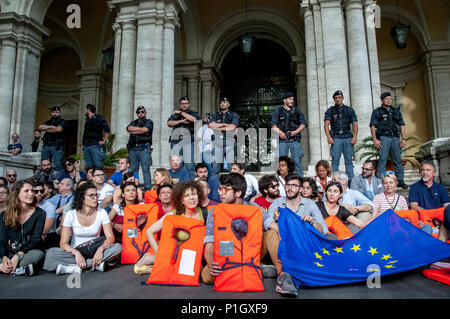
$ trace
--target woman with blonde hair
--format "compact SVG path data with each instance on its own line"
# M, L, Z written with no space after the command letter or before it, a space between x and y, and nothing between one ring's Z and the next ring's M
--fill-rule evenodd
M13 275L33 275L35 271L35 267L41 262L45 255L42 249L42 234L44 227L46 216L46 212L36 206L37 202L33 190L33 186L31 181L24 180L16 182L13 186L7 199L6 208L0 215L0 255L1 261L0 268L0 272Z
M325 160L321 160L317 162L315 166L316 176L314 176L314 181L315 179L318 189L319 195L319 199L322 200L322 198L328 183L332 180L331 176L332 170L331 166L329 162Z
M154 173L154 177L153 190L155 190L161 185L164 183L174 184L173 183L170 174L168 170L164 168L157 168Z

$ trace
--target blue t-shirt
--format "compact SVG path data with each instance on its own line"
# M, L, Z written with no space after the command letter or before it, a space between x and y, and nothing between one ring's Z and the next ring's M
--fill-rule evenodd
M110 180L112 180L115 186L119 186L121 184L123 176L123 174L119 171L120 172L115 172L110 178ZM135 179L139 179L139 177L137 173L135 172L133 172Z
M20 154L22 150L22 147L21 143L18 143L14 144L9 144L7 148L8 151L18 149L20 149L20 152L17 154Z
M61 182L63 179L68 178L72 179L73 182L76 183L76 179L75 178L76 174L73 178L71 177L69 173L65 173L63 174L58 177L58 181ZM87 178L87 174L84 172L80 171L80 175L81 179L85 179Z
M449 195L446 189L443 185L438 183L434 181L432 186L430 188L421 181L423 180L419 180L419 181L411 185L408 198L409 202L417 202L419 206L425 209L434 209L438 208L443 207L445 203L449 203L450 199Z
M183 168L180 168L178 171L174 172L170 169L168 170L172 180L174 184L178 183L178 182L190 180L190 177L188 171Z

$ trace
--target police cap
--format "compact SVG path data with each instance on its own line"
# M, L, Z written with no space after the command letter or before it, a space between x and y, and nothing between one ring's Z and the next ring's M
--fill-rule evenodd
M344 96L341 90L336 90L338 91L334 92L333 97L334 99L335 96L340 95L343 97Z
M54 106L51 108L51 112L56 111L60 111L60 107L58 106Z
M293 97L295 95L291 92L285 92L283 96L283 99L285 99Z
M142 110L146 111L144 106L140 105L142 106L140 106L136 109L136 113L141 110Z
M390 92L386 92L382 94L381 93L380 99L382 100L387 97L392 95L391 94Z
M223 96L223 97L220 98L220 102L225 101L230 102L230 100L228 98Z

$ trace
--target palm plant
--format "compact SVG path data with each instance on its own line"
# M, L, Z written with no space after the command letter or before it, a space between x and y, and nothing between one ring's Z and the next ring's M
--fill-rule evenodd
M107 140L103 145L103 150L105 154L105 157L103 162L105 167L106 166L110 166L114 167L116 165L120 158L126 157L128 156L128 152L127 148L121 148L115 152L113 152L113 146L116 136L115 134L110 134L109 138Z

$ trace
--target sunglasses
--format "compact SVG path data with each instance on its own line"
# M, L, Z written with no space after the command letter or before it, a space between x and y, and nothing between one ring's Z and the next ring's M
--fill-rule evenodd
M342 188L342 186L341 182L331 181L326 184L328 185L330 185L335 186L333 185L337 186L341 186Z
M97 198L98 198L98 194L97 193L93 193L91 194L87 194L85 195L92 199Z
M44 194L45 190L40 190L42 189L38 190L33 190L34 194L38 194L39 193Z
M219 186L218 191L218 192L227 193L230 191L231 191L234 189L230 186Z
M139 110L141 111L137 111L136 114L143 114L147 111L143 110Z
M371 171L375 169L371 168L366 168L362 167L361 169L364 171Z
M395 178L395 173L392 171L385 171L384 173L383 171L383 176L388 176L386 175L390 176L394 176Z
M7 177L15 177L18 175L14 174L8 174Z
M66 163L65 165L66 167L74 165L71 163Z
M269 186L269 188L274 189L278 188L279 187L279 183L275 183L277 184L273 184Z

